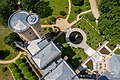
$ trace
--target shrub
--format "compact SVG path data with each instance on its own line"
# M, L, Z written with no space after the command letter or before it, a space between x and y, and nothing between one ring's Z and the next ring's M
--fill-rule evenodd
M26 66L26 63L22 63L18 65L21 70Z
M18 65L20 65L22 63L22 59L18 58L20 59L18 59L14 62Z
M14 75L16 79L19 79L21 77L21 73L15 73L15 75Z
M25 78L28 79L33 75L31 72L26 72L24 75Z
M16 80L26 80L22 77L21 77Z
M74 12L78 14L83 10L79 7L76 7L74 11Z
M37 77L36 76L32 76L28 79L31 80L37 80Z
M72 0L73 5L78 6L80 6L84 4L84 0Z
M22 69L22 73L25 74L25 73L30 71L30 67L26 66Z
M9 66L10 69L12 69L16 67L16 64L14 63L10 63Z
M7 67L3 67L5 68L2 68L3 73L4 72L8 70Z
M50 19L53 23L54 21L55 23L56 19L55 17L51 17Z
M65 16L66 14L66 12L64 11L60 11L60 15Z
M11 73L15 74L19 72L19 69L18 68L14 68L10 70L13 72Z

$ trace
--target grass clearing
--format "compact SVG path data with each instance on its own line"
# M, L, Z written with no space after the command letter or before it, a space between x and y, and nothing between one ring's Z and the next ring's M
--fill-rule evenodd
M9 70L8 68L4 73L3 68L8 67L8 65L1 65L0 63L0 80L14 80L12 75Z
M120 54L120 49L117 49L115 52L115 54Z
M80 28L81 29L86 33L87 37L87 44L91 47L96 50L99 46L99 44L104 42L104 40L100 34L98 34L98 32L90 25L88 24L90 23L85 22L87 21L83 19L84 17L78 22L78 23L73 26L73 28Z
M90 60L86 63L86 66L89 68L87 69L93 70L93 62L94 61Z
M54 17L58 18L56 17L60 16L60 11L66 11L64 12L68 13L69 3L68 5L68 0L46 0L44 1L49 1L49 5L53 10L53 12L51 16L41 19L40 18L40 23L43 24L48 24L47 20L48 22L48 19L46 18Z
M5 28L1 26L0 27L0 50L9 50L10 51L10 55L9 55L4 59L7 60L14 58L18 53L19 52L15 52L14 49L13 49L9 46L4 43L4 37L8 35L8 34L12 32L8 27L6 28Z
M107 56L110 52L104 47L100 50L101 54L107 54Z
M80 8L82 11L83 12L90 9L90 5L85 5L85 2L84 5L80 6L76 6L72 4L71 5L71 12L70 16L68 20L69 23L74 22L72 21L76 20L78 14L74 12L74 11L76 7L80 7ZM85 0L86 3L88 0ZM71 0L71 4L72 2L72 0Z
M55 40L55 43L59 43L62 48L62 53L63 51L62 55L62 59L65 55L66 56L68 57L68 62L75 68L79 66L82 62L84 62L85 59L89 57L88 56L84 51L83 49L79 48L75 48L71 47L66 43L65 34L66 33L63 34Z

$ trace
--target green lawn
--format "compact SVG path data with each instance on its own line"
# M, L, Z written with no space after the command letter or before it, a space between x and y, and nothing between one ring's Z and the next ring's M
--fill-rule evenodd
M96 30L90 26L92 25L88 25L90 24L88 23L83 19L81 19L78 23L73 26L73 28L80 28L81 29L86 33L87 37L87 44L94 49L97 49L99 47L99 43L103 43L104 40L101 35L96 32L98 31L94 31Z
M91 60L89 60L86 64L88 68L88 69L93 70L93 61Z
M115 54L120 54L120 49L117 49L115 52Z
M68 56L68 62L75 68L79 66L83 61L84 63L84 61L88 56L84 51L83 49L70 47L66 42L65 37L65 33L63 34L58 38L57 39L56 41L55 39L55 43L59 43L62 48L62 57L67 56Z
M85 2L84 5L80 6L76 6L72 4L71 7L72 5L71 9L72 7L70 16L68 20L69 24L70 23L74 21L75 20L76 20L78 14L74 12L74 11L76 7L80 7L82 9L82 13L83 12L90 9L90 6L89 5L85 5ZM71 0L71 4L72 2L72 0ZM84 0L87 1L89 0Z
M52 16L58 18L56 17L60 16L60 11L65 11L67 14L69 6L68 4L68 0L46 0L44 1L49 1L49 4L50 6L53 10L53 12L51 16L45 18L41 19L40 23L43 24L47 24L47 18L53 17Z
M101 54L107 54L107 56L110 52L104 47L100 50Z
M10 55L5 58L6 60L14 58L18 53L17 52L15 53L14 49L13 49L9 46L4 43L4 37L8 35L8 34L12 32L8 27L6 28L4 28L0 26L0 50L10 50Z
M14 80L8 68L4 73L3 68L4 68L8 66L9 65L1 65L0 63L0 80Z
M83 15L85 19L87 19L91 25L92 24L97 30L98 28L98 26L96 24L95 20L96 20L93 15L91 11L90 13L88 13Z
M114 50L114 49L116 46L117 45L110 42L106 45L112 50Z

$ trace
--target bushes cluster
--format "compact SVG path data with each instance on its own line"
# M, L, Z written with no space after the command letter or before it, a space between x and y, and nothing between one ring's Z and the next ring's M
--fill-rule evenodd
M13 63L9 64L9 67L13 74L16 80L38 80L38 78L34 72L33 73L32 69L29 64L26 60L25 58L21 58L17 59L15 63Z

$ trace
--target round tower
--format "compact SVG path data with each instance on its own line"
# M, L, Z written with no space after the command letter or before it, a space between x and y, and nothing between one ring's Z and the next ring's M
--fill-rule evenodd
M37 15L33 13L31 14L26 11L22 10L20 11L18 11L12 14L9 19L8 21L8 25L10 29L14 32L18 33L20 37L27 41L31 41L38 38L43 39L45 38L45 34L44 34L43 30L39 24L39 19Z
M45 37L44 31L41 27L39 22L39 18L38 15L37 15L34 13L30 14L27 18L27 21L30 25L31 29L32 29L39 39L44 39Z

